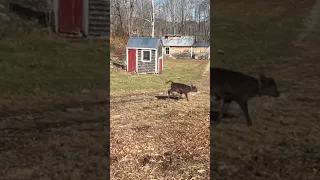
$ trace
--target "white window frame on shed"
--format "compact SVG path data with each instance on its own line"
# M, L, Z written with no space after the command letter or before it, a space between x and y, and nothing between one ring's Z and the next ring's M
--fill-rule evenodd
M152 50L143 50L142 48L141 53L141 61L144 62L151 62L152 60ZM144 60L144 52L149 52L150 54L150 60Z
M165 55L169 55L170 55L170 47L169 47L165 47ZM167 48L168 48L169 53L167 54Z

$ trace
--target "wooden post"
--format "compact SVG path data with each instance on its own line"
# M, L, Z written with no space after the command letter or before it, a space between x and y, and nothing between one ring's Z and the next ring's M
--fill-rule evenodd
M49 35L50 33L51 35L51 31L52 25L51 27L52 23L52 19L53 5L52 0L47 0L46 15L46 21Z

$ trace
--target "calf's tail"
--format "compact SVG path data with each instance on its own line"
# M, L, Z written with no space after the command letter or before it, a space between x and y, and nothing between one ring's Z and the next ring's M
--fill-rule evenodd
M165 83L167 83L171 82L172 83L174 82L170 80Z

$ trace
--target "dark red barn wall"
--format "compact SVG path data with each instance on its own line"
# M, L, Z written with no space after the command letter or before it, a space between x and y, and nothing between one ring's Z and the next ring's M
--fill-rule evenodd
M84 6L83 0L59 0L59 5L58 9L59 13L59 32L66 33L72 33L73 31L77 31L84 32L84 22L83 17L84 19L83 4Z

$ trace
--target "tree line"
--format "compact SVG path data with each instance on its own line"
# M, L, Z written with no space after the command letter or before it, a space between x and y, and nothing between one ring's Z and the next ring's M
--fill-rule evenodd
M154 20L154 35L157 37L163 36L167 34L176 34L196 36L198 41L210 41L210 0L139 0L111 0L110 20L111 24L110 30L112 36L152 36L152 23ZM154 12L153 10L152 1L154 4Z

